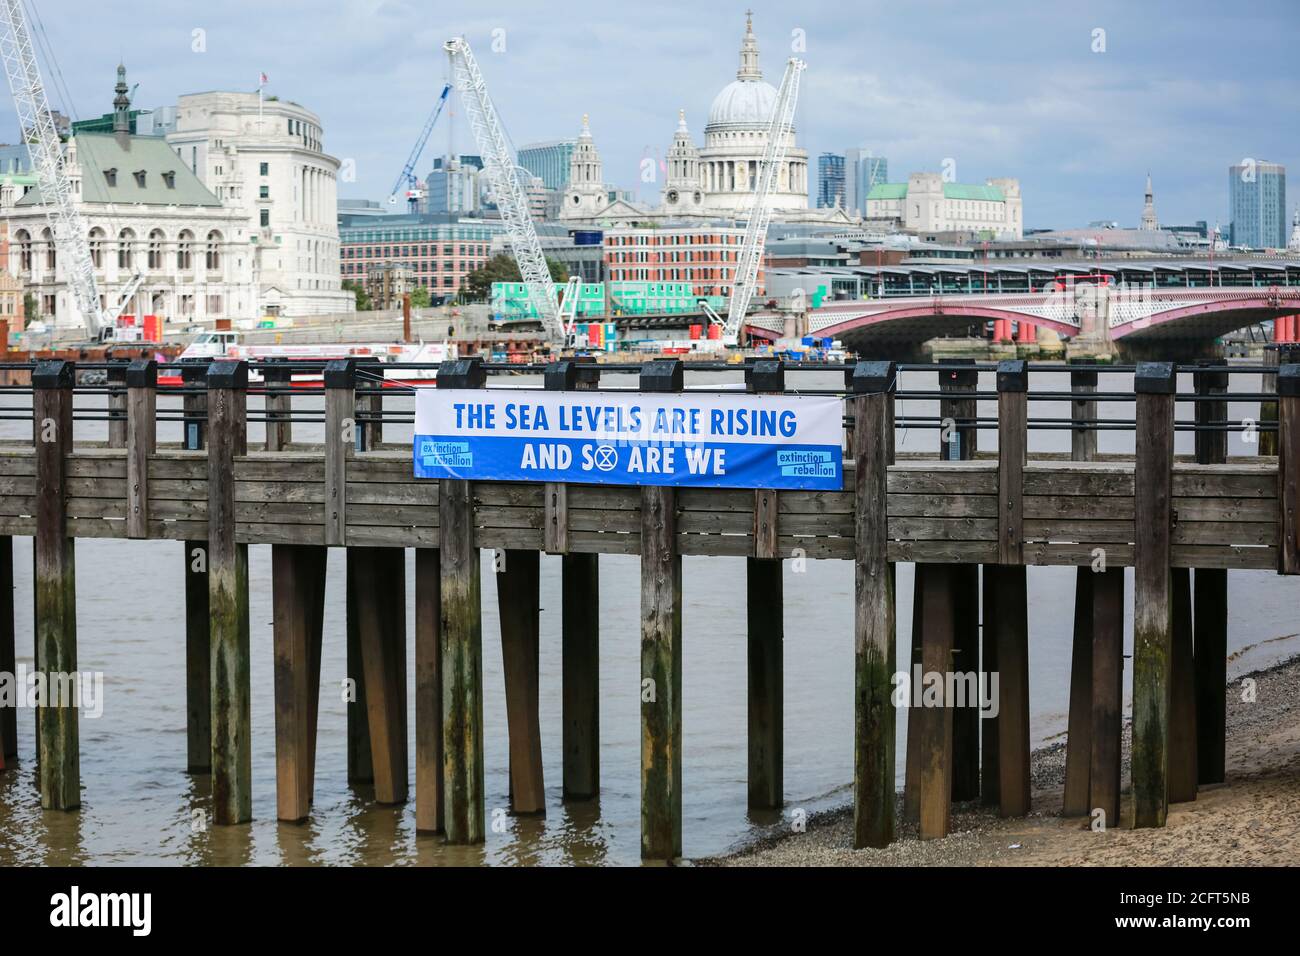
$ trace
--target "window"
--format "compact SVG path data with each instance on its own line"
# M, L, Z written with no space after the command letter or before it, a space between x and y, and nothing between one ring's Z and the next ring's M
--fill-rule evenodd
M269 210L263 208L260 212L260 226L264 228L269 226Z
M193 234L188 230L184 230L178 236L177 257L176 262L178 271L188 271L192 269L192 254Z
M42 239L46 247L45 264L46 270L51 274L55 273L57 266L57 252L56 247L51 230L47 228L42 232Z
M24 230L19 230L15 235L15 241L18 243L20 252L20 270L25 273L30 273L32 266L32 244L30 235Z
M259 188L259 198L264 199L269 199L269 185L262 184Z
M261 176L265 176L269 175L269 162L261 162L259 165L259 172Z
M218 270L221 266L221 262L220 247L221 237L220 233L214 230L208 234L205 258L205 265L207 270Z
M104 173L106 184L110 187L115 187L117 183L117 171L115 167L104 170Z
M122 229L118 237L118 268L125 270L133 269L133 251L132 246L135 236L131 229Z
M103 268L103 246L105 235L102 229L96 227L90 231L89 238L90 252L93 266L96 270Z
M156 229L151 231L148 238L147 265L149 270L154 271L161 269L163 255L162 248L164 236L161 230Z
M163 173L164 183L167 189L175 189L175 171L167 171Z

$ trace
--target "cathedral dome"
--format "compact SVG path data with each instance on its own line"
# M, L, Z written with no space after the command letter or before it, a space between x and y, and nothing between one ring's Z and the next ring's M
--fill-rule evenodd
M709 112L708 123L709 131L722 128L767 129L777 98L777 90L770 84L760 79L737 79L722 89L715 98Z

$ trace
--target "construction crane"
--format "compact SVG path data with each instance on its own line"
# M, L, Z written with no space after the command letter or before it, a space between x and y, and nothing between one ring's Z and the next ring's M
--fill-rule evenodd
M566 344L570 341L560 314L559 305L547 262L529 211L528 198L520 179L503 127L468 42L462 36L445 41L444 46L451 62L454 80L462 100L506 234L507 241L546 332L554 342Z
M450 84L446 83L410 154L390 193L389 204L395 204L398 191L406 184L408 200L411 211L415 211L419 198L419 183L414 171L416 166L437 121L447 101L451 88Z
M754 193L753 202L733 279L733 287L722 337L723 344L728 347L735 347L751 301L757 287L758 276L772 213L768 200L775 186L779 171L786 159L798 95L801 74L807 64L797 58L789 58L768 126L767 141Z
M0 53L13 97L21 133L28 146L44 209L58 250L62 253L69 284L90 336L98 340L103 331L113 325L116 315L101 308L87 233L74 199L64 164L62 148L35 54L25 15L22 0L0 0Z

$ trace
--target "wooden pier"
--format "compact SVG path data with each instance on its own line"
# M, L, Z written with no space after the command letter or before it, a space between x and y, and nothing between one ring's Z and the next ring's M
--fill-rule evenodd
M1119 821L1125 567L1134 568L1133 803L1136 826L1163 826L1169 801L1195 799L1197 785L1223 780L1227 570L1300 574L1300 366L1285 356L1260 404L1276 408L1273 455L1227 457L1229 366L1209 364L1193 370L1194 392L1178 394L1174 364L1139 364L1120 399L1097 393L1097 369L1042 370L1007 361L996 368L996 394L976 391L976 366L934 366L940 412L932 455L895 455L895 429L927 426L896 411L897 367L870 361L846 367L844 489L818 492L415 480L410 445L384 442L385 393L367 366L340 360L324 367L324 443L297 442L290 373L269 363L252 389L244 362L184 366L183 387L159 388L157 365L143 358L107 375L108 442L77 439L77 367L62 360L30 368L34 440L0 444L0 667L13 671L12 536L35 539L35 665L46 672L76 671L75 541L80 538L171 539L185 564L187 749L175 763L212 776L214 822L239 825L252 817L248 547L272 547L277 816L291 822L312 813L327 547L347 550L348 676L356 682L346 738L349 780L372 781L378 803L409 800L405 607L405 549L415 550L415 792L417 829L464 845L485 840L481 550L496 551L513 813L546 812L538 698L562 695L563 767L549 768L568 801L590 799L600 792L599 554L641 557L641 847L645 860L668 860L682 855L682 653L692 625L682 614L682 556L745 556L748 625L748 806L773 810L783 804L781 561L797 557L855 562L854 673L854 845L883 847L897 838L894 673L917 661L925 671L998 672L998 716L981 721L974 706L913 709L907 742L904 809L926 838L946 835L952 801L980 799L1008 817L1028 813L1030 784L1028 581L1035 566L1078 567L1064 813ZM43 808L73 811L81 803L76 709L47 705L38 711L39 794ZM1069 375L1071 454L1029 454L1031 376ZM539 687L539 563L543 553L562 560L562 687ZM1097 403L1128 399L1136 456L1099 455ZM895 564L917 563L911 654L897 655ZM545 367L545 389L599 389L599 368L568 360ZM485 388L488 369L472 358L442 365L438 387ZM670 360L648 363L640 377L642 391L681 391L682 364ZM788 369L762 360L746 370L750 392L783 392ZM1195 407L1196 455L1174 454L1175 407ZM265 396L266 439L259 448L248 443L249 390ZM176 407L185 439L177 445L157 441L160 401ZM17 752L13 713L0 713L4 756ZM978 419L977 402L997 402L996 422ZM980 451L979 435L996 428L996 451Z

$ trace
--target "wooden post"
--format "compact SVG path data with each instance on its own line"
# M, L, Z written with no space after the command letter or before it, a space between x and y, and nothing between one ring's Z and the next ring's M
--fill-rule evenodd
M106 372L108 429L108 448L127 448L127 363L122 361L110 363Z
M1300 354L1292 353L1292 361L1283 364L1277 378L1277 386L1279 397L1279 551L1279 571L1284 574L1300 574L1300 362Z
M859 363L852 373L853 458L855 470L855 682L854 847L885 847L895 839L895 740L896 712L892 697L896 658L894 575L887 558L887 470L893 447L892 404L897 372L892 362Z
M444 829L442 702L441 598L440 589L440 551L432 548L416 548L415 553L415 620L416 802L416 832L441 833Z
M127 496L126 527L128 539L148 538L149 505L149 459L156 451L156 407L157 365L154 360L140 359L130 363L126 373L127 395Z
M358 359L356 365L358 387L366 393L358 396L357 403L358 427L362 432L364 437L358 446L367 450L377 450L383 440L383 397L384 377L382 364L376 356Z
M264 391L265 427L265 450L270 451L286 450L292 439L291 405L292 401L292 371L288 359L270 359L262 367Z
M11 536L4 535L0 537L0 673L14 674L16 669L16 658L13 583L13 549ZM0 706L0 768L7 757L16 757L18 750L17 735L16 706Z
M359 431L356 420L355 363L351 358L327 362L324 375L326 414L325 457L325 545L344 546L346 542L346 462L353 457Z
M997 566L984 565L981 570L982 607L981 612L981 675L999 674L997 652L998 621L997 602ZM983 717L981 721L981 774L980 803L984 806L1000 806L999 718L995 715ZM1001 704L999 675L999 709Z
M390 804L406 802L409 789L407 750L405 620L405 550L397 547L349 547L348 552L350 590L348 599L355 609L355 629L359 646L375 796L376 802Z
M770 489L756 489L755 498L754 555L746 558L747 628L748 808L766 810L779 808L783 801L783 569L777 546L779 530L778 492ZM751 393L780 393L784 391L784 370L781 361L759 361L747 370L747 390Z
M994 626L999 674L998 758L1000 814L1005 817L1026 815L1030 810L1029 677L1026 569L1023 562L1023 471L1027 446L1027 364L1023 361L999 362L997 377L999 420L999 566L986 566L985 573L994 577L992 586L997 592Z
M1102 810L1107 828L1119 823L1121 775L1121 748L1123 705L1123 646L1125 603L1125 570L1121 567L1109 567L1091 577L1093 645L1092 649L1090 753L1088 811Z
M940 457L950 460L972 460L976 454L978 431L974 425L979 412L975 398L957 397L977 391L978 373L975 369L958 368L942 368L939 373L940 390L955 395L940 401L940 418L946 422L952 420L953 426L947 443L941 442ZM958 673L979 673L979 621L980 579L979 565L954 563L947 572L951 585L954 624L952 669ZM980 792L980 712L977 700L952 710L952 801L976 800ZM945 365L969 365L975 360L947 359Z
M66 503L67 457L73 450L73 393L76 369L71 361L39 361L32 373L36 468L36 530L34 542L35 584L35 670L46 678L47 699L39 703L37 715L38 773L42 809L68 810L80 807L79 746L77 702L63 698L77 672L77 646L74 540L68 535ZM55 687L62 691L56 699Z
M1096 636L1093 586L1095 573L1089 565L1076 568L1075 603L1063 810L1064 816L1084 816L1090 811L1093 709L1094 705L1093 678L1093 653ZM1097 430L1086 423L1095 420L1098 406L1094 399L1076 399L1071 404L1072 418L1076 425L1072 432L1072 461L1091 461L1095 459L1097 446ZM1075 393L1095 393L1098 381L1097 371L1090 369L1070 372L1071 390Z
M1260 428L1257 444L1258 454L1262 456L1275 456L1278 452L1278 434ZM1277 423L1279 411L1277 402L1261 400L1259 407L1259 426ZM1281 366L1281 350L1283 346L1273 344L1263 346L1263 366L1277 368ZM1261 394L1275 394L1277 389L1277 372L1266 372L1261 375Z
M443 786L445 798L445 830L448 843L469 844L485 841L485 813L482 712L481 586L479 552L474 540L474 510L471 482L463 480L441 480L439 491L442 635ZM482 388L486 377L480 358L441 363L437 379L438 388Z
M915 729L919 738L919 826L921 839L940 838L948 834L952 786L953 756L953 702L945 699L939 706L924 706L913 710L909 718L916 721ZM918 578L922 592L921 597L924 607L922 649L922 675L938 673L944 681L940 693L945 695L946 676L953 668L953 645L955 629L952 569L950 565L935 564L926 566L926 573Z
M212 804L216 824L242 823L251 820L251 712L247 545L236 543L234 458L246 454L247 365L242 361L215 361L208 370L208 553L212 753Z
M1171 568L1172 625L1170 679L1170 725L1168 787L1170 802L1195 801L1197 782L1197 744L1194 649L1192 607L1191 571L1187 568Z
M1225 764L1227 656L1227 570L1222 568L1197 568L1193 573L1193 621L1197 783L1202 784L1222 783L1225 779ZM1226 463L1227 459L1228 433L1226 429L1228 409L1226 400L1196 402L1196 423L1216 430L1198 431L1195 436L1196 461L1200 464ZM1199 363L1207 369L1194 373L1195 390L1199 398L1225 395L1229 383L1224 361L1206 361Z
M187 770L191 773L209 773L211 769L212 741L211 724L211 666L208 559L208 544L205 539L184 542L186 665L186 712ZM207 396L204 387L207 371L207 361L185 361L181 366L183 389L183 445L186 450L199 451L206 447L206 420Z
M1169 730L1172 621L1170 558L1171 552L1171 505L1175 372L1172 363L1140 363L1135 374L1136 414L1135 524L1136 533L1135 568L1132 782L1136 827L1164 826L1168 803Z
M567 485L560 483L545 484L545 523L546 551L561 555L562 595L561 647L562 687L562 791L565 800L584 800L598 797L600 774L599 743L600 716L599 695L599 578L598 555L593 553L569 553L567 499ZM597 390L600 369L593 361L579 360L549 365L544 379L547 390Z
M670 487L643 486L641 492L641 858L663 861L680 857L682 849L682 698L682 592L681 559L676 542L676 492ZM669 359L648 362L641 370L640 387L643 392L676 392L682 389L683 371L679 360Z
M327 550L315 545L272 545L273 627L277 814L281 821L298 821L307 818L311 804L314 778L315 718L319 703L319 683Z
M545 795L539 714L540 592L540 555L538 551L510 549L504 552L504 567L497 567L497 588L509 745L510 805L515 814L545 814Z

